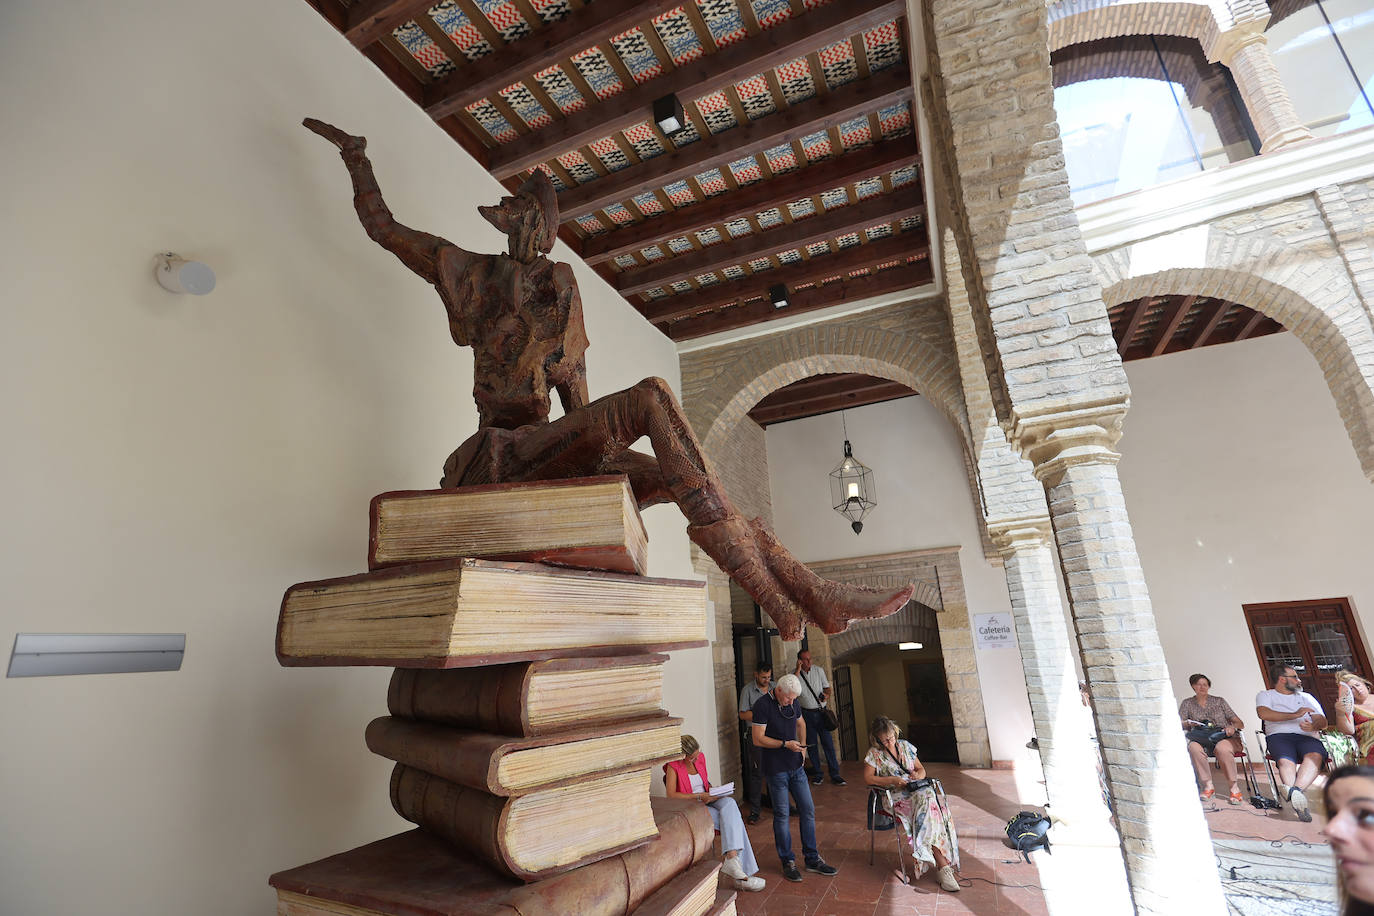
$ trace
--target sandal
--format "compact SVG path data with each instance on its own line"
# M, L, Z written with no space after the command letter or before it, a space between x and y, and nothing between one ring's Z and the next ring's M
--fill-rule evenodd
M1242 794L1239 792L1234 792L1229 795L1228 801L1230 805L1238 806L1243 805L1244 801Z
M1215 789L1209 789L1200 793L1199 797L1203 801L1211 801L1215 795Z

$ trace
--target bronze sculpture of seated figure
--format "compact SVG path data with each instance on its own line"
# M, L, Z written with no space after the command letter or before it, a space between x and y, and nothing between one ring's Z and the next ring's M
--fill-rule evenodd
M688 535L772 617L785 640L799 639L806 620L833 634L844 629L851 619L885 616L901 608L912 595L912 585L888 592L824 580L799 563L759 520L745 520L728 499L667 383L655 377L591 402L587 390L584 355L588 345L578 291L569 265L548 260L558 230L557 196L547 176L537 169L516 193L478 211L509 239L508 252L494 255L469 252L448 241L397 222L385 204L365 151L366 140L309 118L304 126L337 145L353 180L356 211L369 236L435 287L446 307L453 341L475 350L474 393L480 426L446 461L441 487L613 474L627 475L640 508L672 500L689 520ZM565 416L550 422L550 391L557 391ZM650 439L654 456L629 449L642 435Z

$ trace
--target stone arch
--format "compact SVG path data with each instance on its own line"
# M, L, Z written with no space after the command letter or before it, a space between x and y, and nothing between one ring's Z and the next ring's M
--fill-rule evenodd
M988 766L992 763L980 677L977 669L967 597L957 547L946 547L829 561L807 564L819 574L837 581L879 586L889 583L912 582L916 587L913 602L893 617L852 622L843 633L827 637L826 656L832 660L871 645L893 644L929 633L932 629L938 631L960 763L964 766Z
M823 373L860 373L905 384L929 400L955 425L965 449L971 452L969 428L950 329L942 311L929 301L866 313L836 322L807 326L727 348L715 354L711 364L692 367L707 378L698 386L684 385L683 406L708 455L720 447L751 408L771 392L801 379Z
M1074 44L1129 35L1168 35L1196 39L1207 49L1230 23L1224 5L1188 2L1158 2L1146 0L1062 0L1048 5L1049 49L1051 53Z
M1225 266L1171 269L1127 279L1120 274L1126 259L1119 257L1094 259L1108 309L1145 296L1203 294L1244 305L1279 322L1302 342L1321 368L1366 476L1374 482L1374 334L1359 308L1346 277L1327 266L1308 267L1302 274L1304 288L1313 292L1307 296L1282 283L1248 271ZM1282 250L1251 252L1249 260L1257 264L1283 265ZM1213 249L1207 261L1223 261Z

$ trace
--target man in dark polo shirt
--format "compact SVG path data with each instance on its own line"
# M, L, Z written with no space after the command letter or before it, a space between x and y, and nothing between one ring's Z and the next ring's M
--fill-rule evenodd
M782 864L782 876L793 883L803 880L793 857L788 806L780 802L791 794L799 811L801 842L806 870L829 877L838 871L822 859L817 848L815 825L815 811L803 762L806 743L806 729L797 700L802 688L796 675L790 674L779 679L774 689L755 703L752 712L752 741L760 750L763 777L775 802L773 806L773 822L775 846Z

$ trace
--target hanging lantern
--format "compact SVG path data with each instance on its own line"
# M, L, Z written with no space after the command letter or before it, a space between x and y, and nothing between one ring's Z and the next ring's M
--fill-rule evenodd
M847 437L846 427L842 462L829 474L832 497L832 507L849 520L856 535L862 531L862 521L876 505L876 490L872 471L853 457L851 444Z

